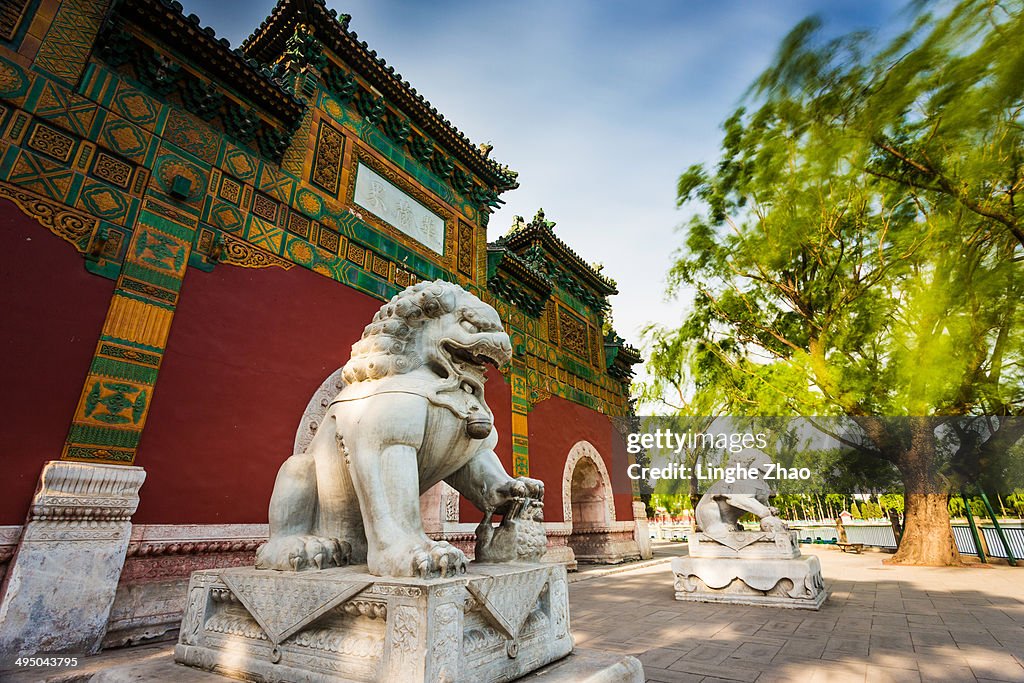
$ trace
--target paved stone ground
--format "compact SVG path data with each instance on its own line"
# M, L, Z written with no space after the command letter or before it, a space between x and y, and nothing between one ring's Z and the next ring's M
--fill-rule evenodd
M1024 568L997 566L970 568L889 567L881 563L889 555L867 551L861 555L843 554L835 548L806 548L819 556L830 598L819 612L774 608L719 605L675 601L671 571L665 563L573 582L570 588L572 628L578 647L634 654L643 661L648 682L655 683L738 681L765 683L797 681L875 682L896 681L1024 681Z
M871 552L852 556L824 546L804 548L819 556L830 597L820 612L679 602L674 600L673 579L667 559L686 550L683 544L658 544L654 563L618 567L586 566L571 578L570 593L572 628L577 647L639 656L649 683L744 681L761 683L929 681L1024 681L1024 569L999 566L958 569L884 566L881 561L889 555ZM203 682L226 679L172 664L170 642L110 651L88 659L76 670L4 672L0 681L78 683L98 674L97 680ZM103 676L127 665L132 674L126 678Z

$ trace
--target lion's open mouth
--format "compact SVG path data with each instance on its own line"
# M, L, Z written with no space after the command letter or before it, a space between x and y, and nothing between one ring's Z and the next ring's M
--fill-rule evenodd
M483 370L488 363L496 368L508 361L507 354L487 343L482 341L470 346L463 346L451 340L446 340L443 345L453 359L459 362L475 366Z

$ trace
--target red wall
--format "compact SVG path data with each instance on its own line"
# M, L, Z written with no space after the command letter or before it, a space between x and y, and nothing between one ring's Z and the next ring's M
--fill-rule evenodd
M3 385L0 407L3 423L3 449L0 455L0 526L23 523L44 462L59 458L103 324L115 282L86 272L83 257L68 244L6 202L0 202L0 229L3 235L4 256L0 270L0 303L4 332L0 341L0 375Z
M348 359L351 347L382 302L301 267L250 270L221 264L211 274L190 269L172 325L170 337L136 462L148 472L135 522L155 524L266 523L271 490L280 464L291 454L296 428L308 401L321 382Z
M298 420L313 390L349 357L350 348L382 302L302 268L253 270L221 265L211 273L188 271L136 461L148 471L134 523L165 524L266 523L269 499L278 467L290 454ZM58 458L105 316L115 282L87 273L80 254L15 209L6 206L0 215L6 250L0 274L0 301L9 331L4 335L0 366L7 389L0 400L5 422L0 524L22 524L43 463ZM579 440L589 440L601 452L613 480L618 519L631 519L629 484L623 464L612 463L612 430L607 417L556 396L539 403L529 415L531 475L546 482L546 520L561 521L561 476L568 450ZM500 436L496 452L507 471L512 472L511 389L503 377L492 369L486 395ZM464 499L459 515L464 522L478 522L480 514Z
M545 521L563 521L561 486L564 467L570 450L578 441L585 440L591 443L601 455L611 478L617 519L621 521L632 520L632 497L630 481L626 474L627 464L624 449L615 445L616 440L621 447L621 438L613 428L609 418L596 411L559 397L553 396L535 405L528 417L529 433L530 475L545 482Z
M488 367L488 380L485 386L485 399L493 414L495 420L494 424L499 436L495 451L505 469L511 475L513 471L511 423L511 386L500 373L492 367ZM482 513L462 496L460 502L459 518L460 522L478 523L482 518Z

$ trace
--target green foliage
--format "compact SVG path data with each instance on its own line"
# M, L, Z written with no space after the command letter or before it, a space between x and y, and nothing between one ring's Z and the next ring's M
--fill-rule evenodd
M856 502L852 502L850 506L850 513L853 519L864 519L860 509L857 505Z
M670 515L676 517L681 516L685 511L693 509L688 495L680 494L673 494L655 493L651 495L651 506L656 509L661 508L665 509Z
M827 493L824 497L825 503L829 510L829 515L834 517L838 516L841 511L845 509L846 505L846 495L835 493Z
M971 513L975 518L978 521L988 518L988 513L981 498L977 496L969 498L968 502ZM948 506L951 516L956 517L966 517L966 512L964 503L964 499L960 496L952 496Z
M879 496L881 505L885 511L894 510L901 514L904 512L905 507L905 503L903 495L899 493L887 493Z
M1024 55L1017 44L1024 25L1020 6L963 0L942 16L920 10L908 30L880 49L863 33L822 42L815 19L801 23L784 42L774 63L752 86L748 103L725 121L720 158L715 167L691 166L678 178L678 202L692 212L668 280L672 296L695 291L691 312L678 329L649 329L651 383L647 398L669 393L688 405L705 405L744 415L845 415L864 432L842 456L846 465L818 468L835 476L827 490L902 490L912 493L941 491L947 481L979 479L1023 430L1018 424L1001 447L993 437L987 457L974 452L973 467L955 467L942 456L933 431L919 425L870 420L872 416L1024 415L1024 234L1020 193L1024 188ZM881 507L868 501L854 516L881 515ZM911 455L926 466L905 467Z
M690 487L689 481L681 478L668 478L666 479L658 479L654 483L652 496L660 496L669 499L679 498L688 496Z
M824 501L826 505L822 505L822 497L801 493L780 493L772 499L771 504L779 510L779 516L784 519L792 520L799 519L817 519L836 514L842 509L843 496L834 493L836 501L839 505L831 507L831 512L827 505L828 501Z
M956 496L952 496L949 501L948 506L949 513L951 517L958 518L965 516L965 507L962 498Z
M1018 517L1024 517L1024 489L1017 489L1006 497L1006 504L1011 507L1016 513Z
M869 500L863 502L860 508L860 512L863 519L878 519L884 517L881 507L875 502Z

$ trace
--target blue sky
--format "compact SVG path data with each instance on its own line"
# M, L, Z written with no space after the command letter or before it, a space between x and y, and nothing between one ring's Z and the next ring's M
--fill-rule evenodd
M687 302L664 300L664 279L680 237L674 230L687 216L675 208L675 183L680 173L692 163L715 161L721 122L739 105L750 83L771 62L780 41L801 18L818 13L830 35L904 23L901 0L657 1L646 2L565 0L400 2L384 0L357 0L327 5L352 16L350 27L474 142L489 141L495 146L491 156L519 171L520 189L504 194L507 204L490 219L489 240L506 231L515 214L531 218L540 206L556 224L555 232L588 261L604 263L605 273L618 281L620 294L613 298L615 328L632 343L640 345L640 327L650 322L671 324L681 319ZM186 13L193 12L236 47L273 8L269 0L182 0Z

